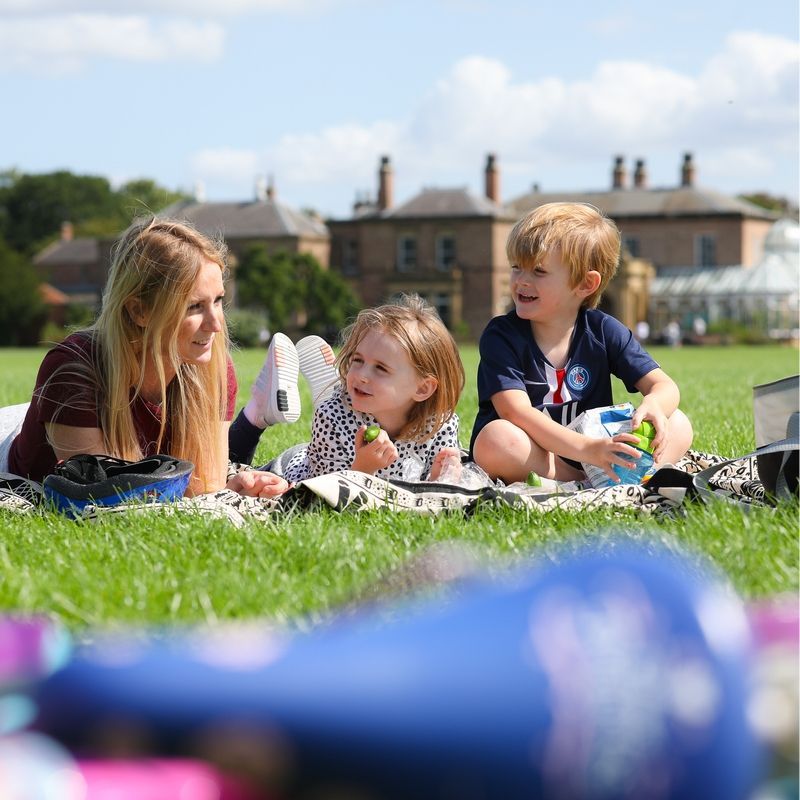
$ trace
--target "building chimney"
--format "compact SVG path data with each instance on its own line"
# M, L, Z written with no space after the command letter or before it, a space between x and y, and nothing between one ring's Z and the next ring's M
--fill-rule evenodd
M63 221L61 224L61 229L60 236L61 240L65 242L72 241L74 237L74 229L73 224L69 221Z
M495 153L491 153L487 155L485 171L485 194L487 198L496 203L500 203L500 178L499 169L497 165L497 159Z
M267 186L266 181L262 175L256 176L254 192L256 202L265 202L267 198Z
M642 158L635 161L634 183L634 187L638 189L647 189L647 175L645 167L645 162Z
M624 157L620 155L615 157L614 168L612 174L612 189L621 189L625 188L627 179L626 170L624 164Z
M684 156L681 171L681 187L694 187L695 172L695 168L691 151L684 154Z
M390 209L393 204L393 170L388 156L382 156L379 172L378 210L382 211Z
M266 198L270 201L274 201L276 192L274 182L274 176L270 174L268 177L266 192Z

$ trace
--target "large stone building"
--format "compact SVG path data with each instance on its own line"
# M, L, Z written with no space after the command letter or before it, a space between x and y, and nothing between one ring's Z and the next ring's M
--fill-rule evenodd
M631 328L648 314L649 284L662 266L686 267L731 264L753 265L760 257L765 236L775 217L758 206L695 186L695 168L690 154L684 155L678 187L648 188L644 161L637 161L633 184L628 187L623 158L615 158L610 189L603 191L546 193L535 190L503 204L500 195L500 175L497 157L489 154L484 171L484 195L476 196L463 189L427 189L396 207L393 201L393 170L388 156L382 158L378 175L377 203L358 202L350 219L327 222L332 235L331 266L348 279L365 304L378 303L402 291L416 290L434 304L451 327L475 338L490 318L509 308L509 273L504 244L513 223L528 211L547 202L564 201L591 203L616 221L623 239L623 262L601 305Z
M450 328L464 337L476 338L490 318L510 308L509 271L504 245L515 220L544 202L565 201L591 203L617 222L623 239L623 256L618 273L605 293L601 306L630 327L649 316L650 286L656 275L733 265L748 269L761 262L766 235L776 216L755 205L697 186L692 155L683 156L676 187L649 188L644 161L637 161L630 186L623 157L615 157L608 190L543 192L537 189L502 203L499 161L490 153L483 172L483 191L479 196L465 188L426 189L397 205L394 200L394 170L388 156L382 157L378 171L376 202L356 202L351 217L326 222L278 203L273 186L258 181L254 200L242 202L207 202L201 197L172 205L159 213L188 220L204 233L223 236L231 250L234 276L236 262L250 244L264 244L268 249L311 254L347 279L364 305L376 305L402 292L417 291L436 307ZM111 240L75 239L68 224L61 239L34 259L43 279L75 301L97 306L108 269ZM235 298L235 285L228 292Z

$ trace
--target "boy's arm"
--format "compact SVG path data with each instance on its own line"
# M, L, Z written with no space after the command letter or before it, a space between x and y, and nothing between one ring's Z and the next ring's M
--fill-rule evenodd
M564 427L536 408L532 407L527 393L520 390L507 390L496 393L491 399L496 411L501 418L522 429L542 449L560 456L601 467L615 482L619 478L613 470L613 465L622 465L632 469L634 464L626 455L635 459L638 454L635 448L625 442L635 440L628 434L620 434L612 438L593 438Z
M666 443L667 421L678 407L680 399L680 393L677 385L662 369L658 368L649 372L636 382L635 387L644 396L634 414L632 422L634 428L646 419L652 423L656 432L653 442L653 457L658 460Z

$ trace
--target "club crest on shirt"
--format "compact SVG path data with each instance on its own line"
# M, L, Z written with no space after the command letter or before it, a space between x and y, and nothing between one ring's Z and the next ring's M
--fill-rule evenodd
M590 372L583 366L579 364L570 368L566 377L566 383L570 389L580 392L586 389L590 381Z

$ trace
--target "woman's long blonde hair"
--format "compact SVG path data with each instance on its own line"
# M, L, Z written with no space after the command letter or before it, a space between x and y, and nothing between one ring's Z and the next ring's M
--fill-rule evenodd
M195 465L190 491L195 494L217 488L227 460L227 444L220 430L227 413L228 335L226 326L213 338L211 362L202 366L181 362L178 347L178 331L187 311L189 299L202 266L209 261L218 264L225 274L226 245L208 238L183 222L150 217L135 221L115 243L100 315L87 332L94 340L93 376L97 389L97 409L107 454L129 460L140 460L143 456L131 413L131 401L142 392L147 359L154 365L160 386L161 424L156 450L164 453L167 422L170 427L169 455L190 461ZM148 320L144 328L135 322L130 308L137 307ZM176 377L167 384L167 374L174 371Z
M399 434L399 438L421 442L431 438L453 415L465 382L465 373L456 343L434 308L416 294L401 295L396 302L378 307L362 310L353 322L342 333L342 347L337 358L337 366L343 385L355 353L366 334L372 330L381 330L396 340L406 352L416 372L423 378L432 377L437 380L437 388L429 398L414 405L408 421Z

